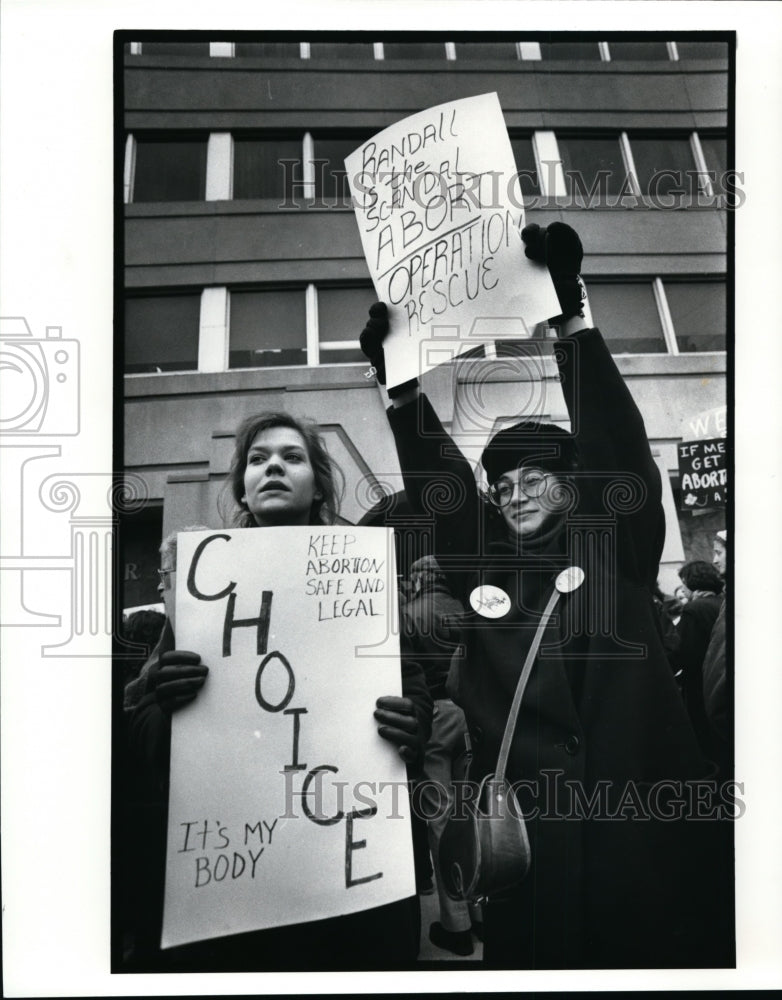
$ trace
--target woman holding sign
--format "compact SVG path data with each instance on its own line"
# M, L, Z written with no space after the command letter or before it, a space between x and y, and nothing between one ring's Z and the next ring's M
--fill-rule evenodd
M560 222L543 229L531 225L522 232L527 257L549 267L563 313L552 321L560 334L554 353L573 431L531 419L493 435L480 460L489 485L483 498L476 492L474 475L415 382L391 388L389 416L411 505L434 516L433 551L469 610L463 619L464 655L453 664L448 689L465 711L474 753L468 798L483 778L498 773L501 754L516 811L525 816L532 864L526 876L490 896L484 911L486 963L503 968L675 967L731 964L731 887L713 868L713 828L725 805L708 783L714 769L702 756L665 656L655 617L653 593L665 530L660 476L651 453L640 414L600 334L584 320L586 294L579 274L583 252L577 233ZM384 380L383 340L388 330L387 308L378 302L361 337L362 348ZM430 498L440 495L464 499L432 510ZM701 809L696 796L710 798Z
M346 916L220 938L160 951L164 842L152 856L160 896L149 916L147 954L138 954L136 964L146 969L178 969L194 971L352 969L405 967L417 957L420 918L416 897ZM335 524L338 512L340 472L328 455L316 426L282 413L266 413L247 419L238 430L228 486L236 508L233 524L237 527L256 527ZM168 783L172 714L195 699L208 682L209 669L197 652L174 648L173 630L168 628L169 642L160 646L145 672L146 690L134 708L129 723L130 750L138 768L143 768L164 807ZM396 746L405 763L419 766L431 721L431 701L421 669L409 656L402 656L402 697L378 697L374 714L379 735ZM165 822L159 832L164 841Z

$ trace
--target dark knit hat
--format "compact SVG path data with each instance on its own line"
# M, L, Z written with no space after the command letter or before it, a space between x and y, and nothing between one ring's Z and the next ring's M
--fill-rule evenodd
M574 438L570 433L555 425L533 421L524 421L499 432L491 439L482 454L481 462L486 472L489 483L494 483L504 472L523 465L532 465L562 475L574 472L578 463L578 454Z

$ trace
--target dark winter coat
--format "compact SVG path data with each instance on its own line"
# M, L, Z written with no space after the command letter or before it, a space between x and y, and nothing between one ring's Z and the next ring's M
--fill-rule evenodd
M461 633L457 623L465 611L462 603L453 597L444 583L423 583L422 589L403 606L403 621L415 650L414 656L423 669L432 699L447 698L446 685L453 655L460 643Z
M693 598L684 606L676 627L677 641L675 648L669 655L676 668L682 671L682 688L688 713L703 751L711 757L715 756L711 732L705 710L703 692L703 665L711 636L723 599L714 593Z
M597 814L643 816L656 806L646 801L661 780L677 783L711 777L713 769L700 751L662 647L652 595L665 533L660 478L647 441L642 418L598 330L586 330L558 343L555 353L583 470L570 484L577 500L558 531L536 546L497 536L481 509L471 468L447 436L426 398L388 412L412 506L434 515L433 553L451 576L455 595L466 602L478 583L499 586L510 598L510 612L502 619L487 619L469 609L463 621L465 653L456 670L453 697L465 710L475 752L473 778L494 772L507 716L524 658L557 574L568 565L579 565L587 575L581 588L563 597L548 628L523 701L511 749L508 778L537 782L540 794L521 796L525 810L538 806L541 815L528 821L534 866L518 890L487 905L485 958L503 967L626 967L724 964L731 950L715 927L709 892L715 883L708 865L708 825L640 819L578 819L589 810L578 797L606 794Z
M729 777L733 772L733 710L732 685L729 681L727 666L726 599L722 597L719 612L711 633L702 668L703 686L702 690L704 709L708 722L711 740L722 774Z

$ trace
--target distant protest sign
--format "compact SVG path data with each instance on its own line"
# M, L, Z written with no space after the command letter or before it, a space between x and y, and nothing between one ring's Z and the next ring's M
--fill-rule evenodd
M561 312L547 269L526 259L519 233L524 224L524 211L514 157L497 95L492 93L440 105L407 118L379 133L350 155L345 162L364 252L378 298L389 305L390 331L384 345L388 387L393 387L491 338L527 338L531 326Z
M176 647L197 651L209 668L208 680L196 699L173 714L165 897L162 948L225 935L353 913L415 894L405 768L394 746L379 737L373 713L378 696L401 694L393 537L390 529L316 526L190 532L178 534Z
M717 508L726 506L727 495L726 438L712 438L678 443L678 456L681 494L680 509L696 511L703 508Z
M682 430L682 436L684 440L724 437L727 435L727 405L723 405L702 411L688 417L683 421Z

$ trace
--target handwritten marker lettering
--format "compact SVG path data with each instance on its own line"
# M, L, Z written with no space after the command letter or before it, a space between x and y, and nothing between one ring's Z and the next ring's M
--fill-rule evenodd
M261 711L272 714L281 713L292 717L292 735L291 760L284 764L281 772L286 782L286 801L291 802L294 795L300 798L303 812L309 821L325 827L345 821L345 889L383 878L383 871L357 877L352 871L353 853L366 847L366 839L354 839L354 820L374 817L377 810L354 810L346 814L341 808L330 816L324 816L320 810L321 781L324 771L337 775L340 769L330 763L311 767L299 759L307 707L289 707L295 693L296 680L294 667L280 649L267 652L274 594L271 590L262 590L258 617L238 619L235 612L238 597L236 581L231 581L217 593L202 593L196 581L198 564L208 546L215 542L231 543L231 536L216 532L201 541L194 553L187 578L187 591L199 601L226 601L222 649L224 659L232 655L232 634L237 629L254 628L256 632L256 654L262 657L255 675L254 695ZM385 561L350 553L358 539L350 533L325 532L311 535L307 547L307 596L342 595L345 580L335 578L337 574L353 575L352 594L377 594L385 590L385 582L380 575L384 571ZM258 851L220 853L212 857L200 854L195 857L195 887L246 877L255 879L258 862L265 848L261 845ZM340 598L318 602L318 621L365 616L378 618L382 613L375 597ZM219 835L222 841L214 847L225 848L231 843L226 827L211 827L205 819L201 830L192 831L197 821L184 822L183 844L178 853L188 853L197 849L192 842L199 835L203 851L209 836ZM285 693L274 701L264 690L264 676L272 672L287 682ZM290 784L295 776L302 778L301 791L293 792ZM270 828L264 819L270 844L276 817ZM346 782L334 781L334 787L344 786ZM245 823L245 845L247 841L247 827Z

